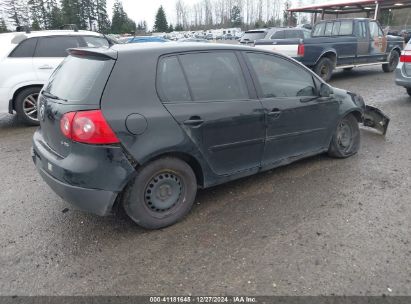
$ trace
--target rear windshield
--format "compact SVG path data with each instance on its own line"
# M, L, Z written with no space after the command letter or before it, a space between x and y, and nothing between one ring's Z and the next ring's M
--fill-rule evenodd
M105 58L68 56L53 73L46 85L44 90L56 96L60 99L67 100L66 102L72 104L99 104L104 88L114 63L114 61Z
M255 31L251 32L245 32L245 33L242 38L242 40L245 40L254 41L258 39L264 39L266 35L266 32L264 31Z

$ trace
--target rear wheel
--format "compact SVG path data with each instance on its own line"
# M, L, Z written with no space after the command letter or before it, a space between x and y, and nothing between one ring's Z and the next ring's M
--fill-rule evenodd
M383 71L387 73L389 72L393 72L397 66L398 65L400 56L398 52L396 51L392 51L389 56L387 64L383 64L382 67Z
M334 65L331 59L327 58L328 57L324 57L319 60L314 69L314 72L322 78L326 82L330 80L331 76L333 71Z
M34 126L39 125L39 121L37 117L37 101L41 87L32 87L23 90L18 94L15 100L15 109L17 113L18 117L23 123L27 125Z
M358 152L360 145L360 135L359 128L357 120L353 114L349 114L342 119L338 124L330 144L328 154L333 157L340 158L346 158L355 154Z
M139 225L148 229L159 229L173 224L179 221L190 211L195 199L197 188L196 176L190 166L179 159L170 157L166 157L154 161L139 169L136 176L126 190L123 199L124 210L131 219Z
M409 96L411 96L411 88L406 88L406 90Z

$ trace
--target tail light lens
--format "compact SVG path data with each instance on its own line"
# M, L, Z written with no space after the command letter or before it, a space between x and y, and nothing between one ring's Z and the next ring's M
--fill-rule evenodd
M407 50L403 51L400 57L400 62L409 63L411 62L411 51L405 51Z
M299 44L298 46L297 55L301 57L303 57L305 52L305 49L304 44Z
M63 135L72 140L78 142L90 144L110 144L119 143L119 140L108 124L100 110L69 112L63 115L60 122L60 128Z

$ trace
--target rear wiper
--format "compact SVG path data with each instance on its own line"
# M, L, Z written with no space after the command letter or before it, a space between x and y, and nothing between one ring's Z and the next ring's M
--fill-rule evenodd
M65 99L60 98L57 96L47 91L43 90L42 93L42 95L46 96L47 98L56 99L54 100L59 100L67 102L67 100Z

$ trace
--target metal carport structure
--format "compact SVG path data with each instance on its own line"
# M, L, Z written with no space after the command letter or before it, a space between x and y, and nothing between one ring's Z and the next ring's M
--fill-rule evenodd
M378 18L380 10L385 9L394 9L411 8L411 0L336 0L334 1L329 1L324 3L298 7L292 7L287 10L291 14L299 12L306 13L313 13L314 15L313 21L316 22L317 18L317 14L320 14L322 20L325 14L329 14L338 16L344 14L361 13L365 13L369 19L372 15L374 19Z

